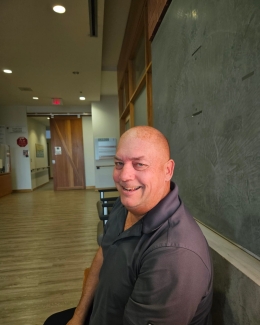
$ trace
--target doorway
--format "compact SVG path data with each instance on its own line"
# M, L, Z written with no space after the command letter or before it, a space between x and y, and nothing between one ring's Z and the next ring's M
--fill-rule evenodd
M50 119L51 140L52 154L52 160L54 184L54 190L85 189L85 180L84 157L82 126L82 118L77 116L55 116Z

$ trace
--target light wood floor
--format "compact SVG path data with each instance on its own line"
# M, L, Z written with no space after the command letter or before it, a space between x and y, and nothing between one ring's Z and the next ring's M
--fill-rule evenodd
M13 194L0 198L0 324L9 325L42 325L45 319L52 313L68 308L76 306L80 296L84 269L89 266L97 249L96 231L98 220L96 208L96 202L99 197L99 193L92 190L65 191L53 192L51 182L43 187L33 192Z

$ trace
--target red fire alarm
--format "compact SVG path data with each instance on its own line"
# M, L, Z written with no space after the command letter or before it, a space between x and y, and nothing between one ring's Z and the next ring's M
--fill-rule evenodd
M61 98L52 98L52 104L55 105L62 105L62 101Z
M17 140L17 145L21 147L25 147L28 143L28 140L24 137L19 137Z

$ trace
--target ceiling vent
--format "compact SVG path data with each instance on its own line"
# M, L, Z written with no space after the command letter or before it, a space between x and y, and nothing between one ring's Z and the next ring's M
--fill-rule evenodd
M32 91L32 89L28 87L20 87L18 88L22 91Z
M97 37L97 0L88 0L89 8L89 15L90 33L90 37Z

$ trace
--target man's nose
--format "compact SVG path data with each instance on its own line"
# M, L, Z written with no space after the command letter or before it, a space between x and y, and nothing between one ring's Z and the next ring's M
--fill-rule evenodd
M126 163L121 170L120 177L122 181L126 181L133 180L135 176L135 171L132 165L133 164L127 163Z

